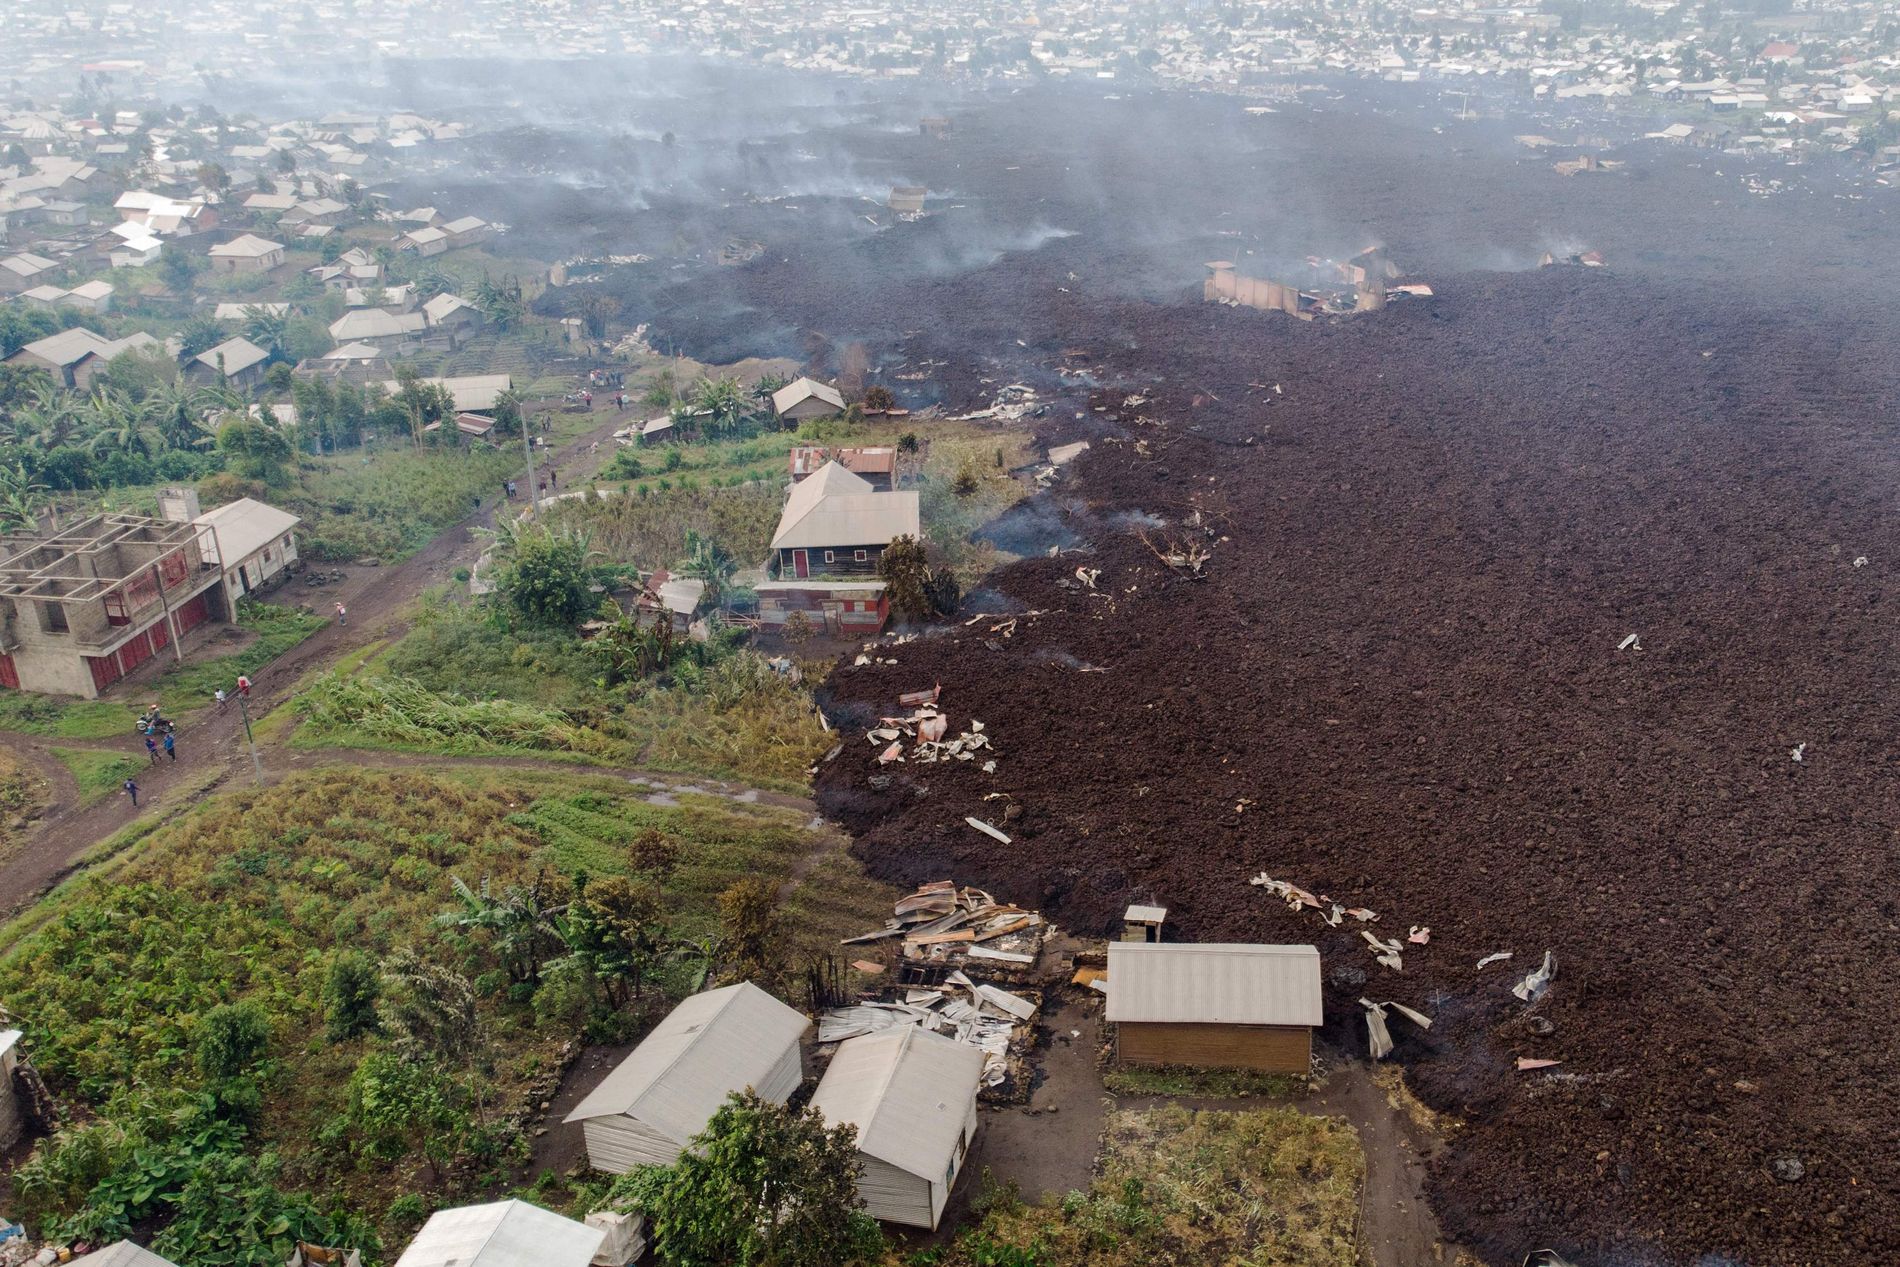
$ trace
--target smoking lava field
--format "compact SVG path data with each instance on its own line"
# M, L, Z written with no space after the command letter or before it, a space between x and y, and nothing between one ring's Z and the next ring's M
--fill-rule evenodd
M1443 129L1417 99L1295 108L1242 124L1237 101L1156 94L1102 106L1052 92L913 105L955 117L948 142L831 119L797 142L862 184L916 183L951 192L919 225L859 215L844 188L801 193L739 184L694 203L692 237L757 239L765 251L745 266L638 264L600 279L664 339L703 356L785 352L816 357L852 338L900 395L977 406L1002 382L1033 381L1054 401L1044 439L1091 438L1093 449L1005 528L1035 554L992 578L955 625L887 652L897 666L838 667L823 698L848 740L819 776L819 795L873 871L902 883L956 876L1100 935L1129 900L1159 900L1182 939L1318 942L1327 963L1328 1039L1361 1049L1360 997L1399 1000L1435 1018L1428 1034L1396 1021L1400 1058L1420 1096L1464 1124L1430 1176L1445 1232L1498 1265L1546 1244L1595 1262L1801 1264L1900 1259L1900 1090L1884 1069L1900 1035L1895 791L1896 393L1895 245L1887 207L1814 178L1794 194L1756 202L1713 160L1646 150L1625 174L1570 181L1510 150L1509 123ZM1198 303L1198 261L1350 253L1376 241L1438 294L1359 319L1312 324ZM953 725L985 721L998 764L877 767L860 734L906 690L938 682ZM1248 882L1261 872L1382 917L1332 927ZM1572 240L1607 252L1608 270L1528 268L1538 249ZM1395 971L1377 963L1358 930L1402 941L1413 924L1432 930ZM665 187L629 218L625 250L656 240ZM1549 950L1557 975L1535 1005L1510 992ZM1192 547L1209 552L1197 578L1163 561ZM963 825L969 814L1004 826L1006 847ZM897 374L928 365L927 389Z
M1891 625L1900 539L1887 512L1899 470L1884 434L1897 381L1881 341L1843 326L1794 329L1671 309L1616 277L1549 272L1445 284L1436 301L1325 329L1220 308L1123 313L1148 365L1173 369L1148 403L1110 409L1118 428L1050 501L1084 547L1010 567L972 607L1025 613L1005 639L986 621L890 651L899 664L837 670L829 707L862 727L906 690L941 682L953 729L982 718L999 753L994 775L956 764L879 770L861 739L821 772L823 805L854 828L870 867L905 883L954 873L1101 934L1130 899L1160 900L1186 940L1318 941L1328 965L1328 1035L1349 1050L1363 1042L1356 998L1398 999L1436 1018L1428 1037L1399 1023L1401 1054L1422 1097L1468 1124L1431 1179L1446 1232L1503 1264L1544 1243L1618 1262L1690 1261L1707 1251L1750 1263L1828 1263L1900 1249L1900 1176L1886 1127L1900 1100L1880 1069L1897 1037L1894 938ZM1247 882L1261 870L1383 917L1331 929ZM1396 973L1378 965L1355 929L1401 938L1413 923L1433 930ZM1551 949L1558 969L1548 996L1527 1008L1508 992ZM1164 551L1196 541L1212 552L1198 581L1166 567L1138 534ZM1015 843L1002 847L962 824L966 814L1003 824ZM1515 1057L1563 1060L1549 1072L1516 1073ZM1077 566L1101 570L1093 591L1073 581Z

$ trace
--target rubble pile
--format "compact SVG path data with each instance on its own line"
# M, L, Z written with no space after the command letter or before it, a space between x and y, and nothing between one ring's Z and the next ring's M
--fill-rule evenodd
M980 767L985 773L994 773L997 765L984 722L971 718L967 728L952 736L948 715L936 707L941 687L899 695L900 705L914 705L912 712L900 715L879 717L877 726L867 731L865 737L878 750L874 760L879 767L907 761L925 765L945 761L975 762L980 752L985 754ZM873 661L861 654L855 662L860 666Z
M974 961L994 970L1032 966L1051 927L1038 912L999 902L987 892L973 888L961 888L947 880L928 883L895 904L894 915L882 929L845 940L848 945L898 940L904 960L934 965L965 966Z
M901 1001L867 1001L826 1011L819 1018L817 1042L826 1044L905 1025L916 1025L981 1049L985 1056L982 1084L984 1097L1006 1100L1027 1089L1026 1053L1033 1039L1033 1022L1040 1008L1040 997L973 981L961 971L951 971L942 985L903 989Z

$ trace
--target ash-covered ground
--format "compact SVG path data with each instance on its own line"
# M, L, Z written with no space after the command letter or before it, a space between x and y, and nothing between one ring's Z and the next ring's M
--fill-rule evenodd
M1464 1123L1431 1180L1446 1231L1498 1265L1548 1244L1590 1263L1846 1264L1900 1259L1900 1090L1884 1068L1900 1034L1894 625L1900 563L1895 204L1821 172L1774 172L1795 190L1766 200L1745 191L1736 159L1636 146L1619 174L1565 177L1509 140L1550 120L1469 123L1421 92L1367 89L1248 116L1235 98L1040 87L978 95L799 80L626 76L624 121L610 82L491 97L528 120L470 144L473 168L406 192L512 224L513 248L540 258L650 254L546 302L609 290L658 342L710 360L773 352L826 360L853 341L908 403L985 404L993 382L1090 383L1097 407L1044 418L1045 438L1096 440L1071 476L1007 526L1026 547L1072 546L1004 570L970 608L1029 613L1006 639L983 622L902 646L896 668L839 668L824 692L834 719L861 729L906 690L940 681L953 722L986 721L999 765L876 769L861 738L821 772L818 791L875 872L902 883L954 876L1101 934L1130 899L1161 901L1181 938L1319 942L1328 962L1328 1036L1356 1049L1360 996L1403 1001L1437 1018L1428 1036L1395 1023L1415 1087ZM1376 242L1438 294L1367 317L1315 325L1197 303L1202 261L1224 257L1265 276L1308 255L1346 256ZM1397 973L1377 965L1353 925L1332 929L1247 883L1260 870L1381 915L1380 937L1431 926ZM931 217L902 223L878 206L891 184L929 186ZM1558 976L1534 1009L1508 991L1549 949ZM1201 580L1183 578L1156 556L1193 540L1212 550ZM1535 270L1541 250L1600 249L1610 268ZM735 238L765 249L737 268L710 259ZM1006 823L1008 848L963 826L965 814ZM947 140L917 135L921 114L950 115ZM1096 590L1060 586L1079 566L1101 569ZM1564 1062L1521 1074L1518 1056Z

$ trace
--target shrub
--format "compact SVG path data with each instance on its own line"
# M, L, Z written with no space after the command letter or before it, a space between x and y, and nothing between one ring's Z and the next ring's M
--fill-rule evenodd
M572 627L598 603L588 591L593 579L588 564L586 543L574 532L553 532L544 528L517 535L512 554L499 571L498 588L516 610L531 621L545 625Z
M330 961L325 980L324 995L326 1034L331 1041L342 1041L373 1032L378 1028L376 1006L380 993L380 973L372 960L360 951L345 949L337 952Z

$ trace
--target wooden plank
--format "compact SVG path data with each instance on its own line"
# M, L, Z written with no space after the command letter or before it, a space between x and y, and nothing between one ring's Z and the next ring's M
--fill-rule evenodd
M969 942L974 940L976 931L969 929L962 929L956 931L905 937L906 944L922 946L958 942Z

